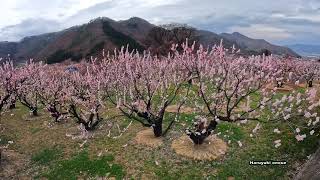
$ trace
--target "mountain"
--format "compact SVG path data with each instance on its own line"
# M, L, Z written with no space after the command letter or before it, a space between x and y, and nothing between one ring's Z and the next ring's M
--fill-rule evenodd
M201 43L205 48L209 48L216 44L220 44L222 37L212 32L202 30L198 30L194 28L190 27L182 26L176 26L173 28L172 26L163 28L164 26L160 27L156 27L152 28L150 32L146 35L145 44L151 52L158 54L166 55L169 51L173 43L178 44L186 43L186 39L188 39L190 45L191 43L196 42L196 47L197 49ZM222 44L228 48L232 47L235 43L227 40ZM182 50L181 45L176 49Z
M142 19L138 18L133 18L123 21L117 21L107 18L98 18L86 24L69 28L59 32L27 37L16 43L4 42L0 43L0 55L7 56L7 54L11 54L19 63L31 58L38 60L46 60L51 63L60 62L66 59L77 61L83 58L93 55L101 54L102 50L104 49L112 51L115 49L128 44L131 49L137 49L142 52L145 48L141 43L144 41L145 35L155 26Z
M3 57L7 57L9 55L16 54L17 50L17 47L18 43L13 42L9 42L5 41L7 42L0 42L0 58Z
M224 39L223 44L227 49L234 45L242 50L243 55L257 54L263 49L268 49L276 54L288 54L296 56L298 55L288 48L273 45L263 40L255 40L236 33L230 34L217 34L209 31L199 30L186 25L175 24L160 26L154 25L143 19L136 17L131 18L127 20L116 21L105 17L100 17L82 25L76 26L57 32L27 37L18 42L0 42L0 57L7 57L10 53L10 58L19 63L32 58L37 61L44 60L49 63L57 63L69 59L73 61L78 61L84 58L88 58L91 56L100 56L103 49L112 53L114 49L123 46L129 45L129 50L137 49L140 52L147 50L156 55L166 55L169 51L173 43L181 44L185 42L186 38L191 42L197 42L196 47L201 44L205 47L210 47L216 44L220 44L221 39ZM183 50L179 46L177 50Z
M264 50L265 49L269 50L272 54L283 55L288 55L296 57L299 57L299 54L298 54L289 48L281 46L274 45L268 42L263 39L253 39L241 34L237 32L235 32L231 34L225 33L220 34L224 39L228 39L227 40L236 42L240 47L248 51L254 51L259 52Z
M314 57L320 57L320 45L315 45L299 44L295 44L294 45L290 45L286 46L288 47L295 51L303 56Z

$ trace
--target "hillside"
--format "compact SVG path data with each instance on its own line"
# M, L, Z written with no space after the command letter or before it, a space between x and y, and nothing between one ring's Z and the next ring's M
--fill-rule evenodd
M134 18L124 21L116 21L106 18L98 18L86 24L75 26L59 32L27 37L18 42L4 42L0 43L0 56L7 56L9 53L16 61L21 62L31 58L38 60L43 60L45 59L49 62L53 63L62 61L66 59L77 61L88 56L100 54L103 49L113 51L113 50L127 44L132 48L137 49L141 51L145 49L141 42L144 41L144 35L154 26L141 18Z
M173 43L182 44L187 37L192 43L194 41L207 47L220 43L221 39L224 39L224 46L228 48L234 45L242 50L242 55L258 54L263 49L267 49L277 55L288 54L292 56L299 56L289 48L273 45L263 40L257 40L251 39L238 33L228 34L218 34L208 31L200 30L187 26L172 25L164 26L156 26L143 19L136 17L131 18L127 20L116 21L105 17L101 17L82 25L72 27L59 32L50 33L34 36L27 37L18 42L0 42L0 57L7 57L9 53L16 62L24 62L32 57L37 61L43 60L49 63L57 63L69 59L76 61L93 56L100 56L103 49L113 52L114 48L119 48L128 44L130 50L136 49L140 52L147 50L154 54L161 55L166 55Z
M315 57L320 57L320 45L316 45L300 44L295 44L294 45L290 45L286 46L298 53L304 56Z
M298 57L299 55L295 52L289 48L281 46L274 45L270 43L263 39L253 39L241 34L237 32L235 32L231 34L225 33L220 34L224 39L228 39L227 40L236 42L240 47L246 50L251 51L256 51L258 52L264 49L266 49L270 51L274 54L281 55L288 55Z
M0 42L0 57L7 57L9 53L10 54L16 54L17 50L17 47L18 43L12 42Z

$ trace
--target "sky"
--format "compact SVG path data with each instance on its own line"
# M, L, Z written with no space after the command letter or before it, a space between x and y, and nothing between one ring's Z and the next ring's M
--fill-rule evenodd
M117 20L121 20L128 19L133 16L143 18L154 24L179 23L185 23L199 29L203 29L219 33L225 32L229 33L234 32L239 32L250 37L260 39L265 39L270 42L282 45L295 44L320 44L320 0L210 0L52 0L48 1L42 0L2 0L0 8L1 13L0 22L0 41L18 41L24 37L34 35L50 32L58 31L72 26L86 23L92 19L99 17L107 17Z

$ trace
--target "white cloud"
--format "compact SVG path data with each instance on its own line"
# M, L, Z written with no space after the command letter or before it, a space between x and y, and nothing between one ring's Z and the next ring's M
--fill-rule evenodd
M252 38L259 39L278 40L283 40L292 37L292 33L291 35L287 30L281 28L275 27L269 26L271 25L261 24L254 24L247 27L235 26L230 28L230 31L233 32L239 32L248 36Z
M320 26L320 14L301 14L302 15L298 15L287 17L289 19L298 19L307 20L311 22L318 23L319 23L319 28ZM320 13L320 9L319 12Z
M27 34L38 33L42 32L41 22L37 25L33 25L32 28L19 26L27 19L42 19L48 21L43 24L47 27L53 27L50 31L55 31L62 27L67 27L88 22L90 20L99 16L103 16L118 20L123 19L127 19L133 16L137 16L157 24L173 22L186 23L200 28L217 32L238 31L254 38L264 38L270 41L277 40L278 43L282 40L291 41L298 37L300 42L302 38L311 39L311 35L319 34L320 24L320 0L279 0L275 3L265 0L230 0L226 1L218 0L120 0L52 0L48 1L42 0L8 0L1 3L0 9L1 13L7 16L0 18L0 31L5 29L6 33L13 34L9 37L20 37L20 35L13 35L17 30L9 32L10 28L4 28L5 27L11 25L17 25L21 28L20 34L26 34L22 33L24 28L29 32ZM5 35L1 34L0 40L7 40ZM47 23L52 22L52 26ZM26 27L31 25L24 24Z
M58 22L49 20L41 19L27 19L16 25L12 26L8 26L4 28L0 29L0 39L3 39L7 41L16 41L21 39L27 36L31 36L32 35L45 33L52 32L52 29L60 30L62 28Z
M49 1L41 0L8 0L1 3L0 10L2 15L9 18L10 16L10 21L5 17L0 18L0 27L11 25L21 22L26 19L33 19L37 18L41 19L60 20L62 14L65 16L70 16L76 13L80 10L84 9L101 2L112 1L110 0L47 0Z

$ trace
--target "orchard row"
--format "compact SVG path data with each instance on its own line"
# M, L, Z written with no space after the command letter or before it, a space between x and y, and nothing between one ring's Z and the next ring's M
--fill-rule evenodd
M115 51L114 55L103 55L103 59L93 59L89 62L83 62L71 66L61 65L47 65L31 61L20 67L14 67L12 62L3 62L0 69L0 111L9 108L15 108L15 102L19 102L30 110L32 116L37 116L40 105L44 107L57 123L67 116L74 118L75 122L82 125L88 131L94 130L103 119L101 111L117 107L119 114L138 122L144 126L153 128L154 136L159 137L164 136L179 120L179 115L182 108L186 106L192 107L199 115L194 121L193 126L187 129L186 133L195 144L202 144L206 138L212 134L219 122L223 121L232 123L239 122L256 121L266 123L274 123L280 120L291 125L297 140L302 141L308 134L303 134L301 129L305 129L313 135L315 129L319 128L319 117L318 112L320 103L315 85L320 76L320 63L313 61L304 61L299 59L268 56L239 57L234 49L224 49L222 45L207 49L201 47L195 51L194 45L183 44L183 52L176 51L177 45L173 46L170 54L166 57L156 57L147 53L141 54L125 50ZM168 107L174 105L176 109L175 118L169 119L164 116ZM284 92L278 92L286 87L292 87ZM298 88L303 84L304 88Z

